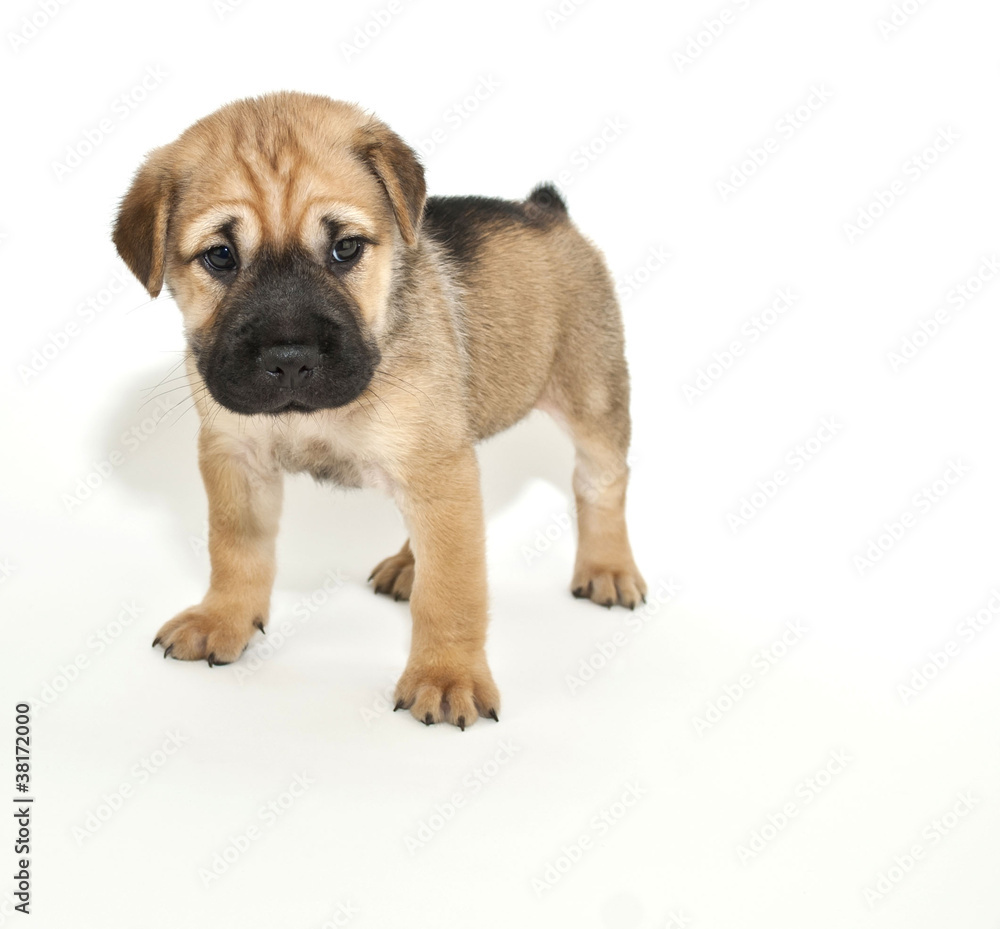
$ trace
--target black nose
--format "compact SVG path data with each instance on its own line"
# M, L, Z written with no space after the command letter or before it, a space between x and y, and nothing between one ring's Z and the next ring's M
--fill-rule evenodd
M277 385L287 388L297 388L307 381L320 360L319 348L315 346L281 344L272 346L264 350L261 355L261 362L265 370L276 379Z

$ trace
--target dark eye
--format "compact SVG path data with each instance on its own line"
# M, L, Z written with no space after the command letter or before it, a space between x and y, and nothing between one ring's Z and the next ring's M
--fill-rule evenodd
M361 239L356 237L349 237L336 242L332 250L332 257L335 262L342 263L350 262L356 260L361 254L363 247L363 243Z
M232 250L227 246L214 246L204 253L203 258L206 264L211 270L218 271L231 271L236 269L237 265L236 259Z

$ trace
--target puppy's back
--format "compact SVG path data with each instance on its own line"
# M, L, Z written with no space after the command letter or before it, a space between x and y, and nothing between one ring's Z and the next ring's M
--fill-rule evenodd
M602 352L621 343L621 322L611 278L600 251L573 226L565 204L554 187L546 184L538 186L523 202L481 197L429 197L420 230L439 246L449 273L463 295L459 330L466 335L466 350L473 359L467 386L478 421L474 427L481 438L511 426L533 407L549 381L555 361L570 347L600 344Z

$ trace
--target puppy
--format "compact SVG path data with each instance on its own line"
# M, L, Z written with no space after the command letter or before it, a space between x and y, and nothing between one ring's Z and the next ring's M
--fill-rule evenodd
M409 660L396 688L397 704L425 723L450 722L463 729L481 716L497 719L500 701L484 652L488 617L484 524L475 443L519 422L533 407L545 410L570 434L577 453L573 483L580 535L571 592L600 604L635 607L647 590L631 553L625 522L626 458L630 438L629 393L620 311L602 255L573 226L555 189L542 185L523 202L467 197L425 198L424 172L414 152L390 128L353 105L303 93L279 93L228 104L148 156L120 205L113 236L118 252L153 298L166 285L183 313L187 346L186 371L201 420L199 462L209 501L210 586L203 601L164 624L153 642L174 658L224 664L236 660L268 618L284 472L303 472L347 486L378 486L396 498L411 538L372 573L375 591L411 602L412 638Z

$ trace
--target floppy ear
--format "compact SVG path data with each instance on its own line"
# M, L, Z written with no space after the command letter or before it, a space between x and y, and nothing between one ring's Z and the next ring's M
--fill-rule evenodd
M163 283L168 219L174 179L168 170L165 150L161 148L152 152L137 173L120 206L112 237L118 253L153 298L159 294Z
M374 121L365 127L363 140L359 147L359 153L382 184L388 196L396 221L404 242L409 246L415 243L426 197L424 170L415 153L399 136L379 121Z

